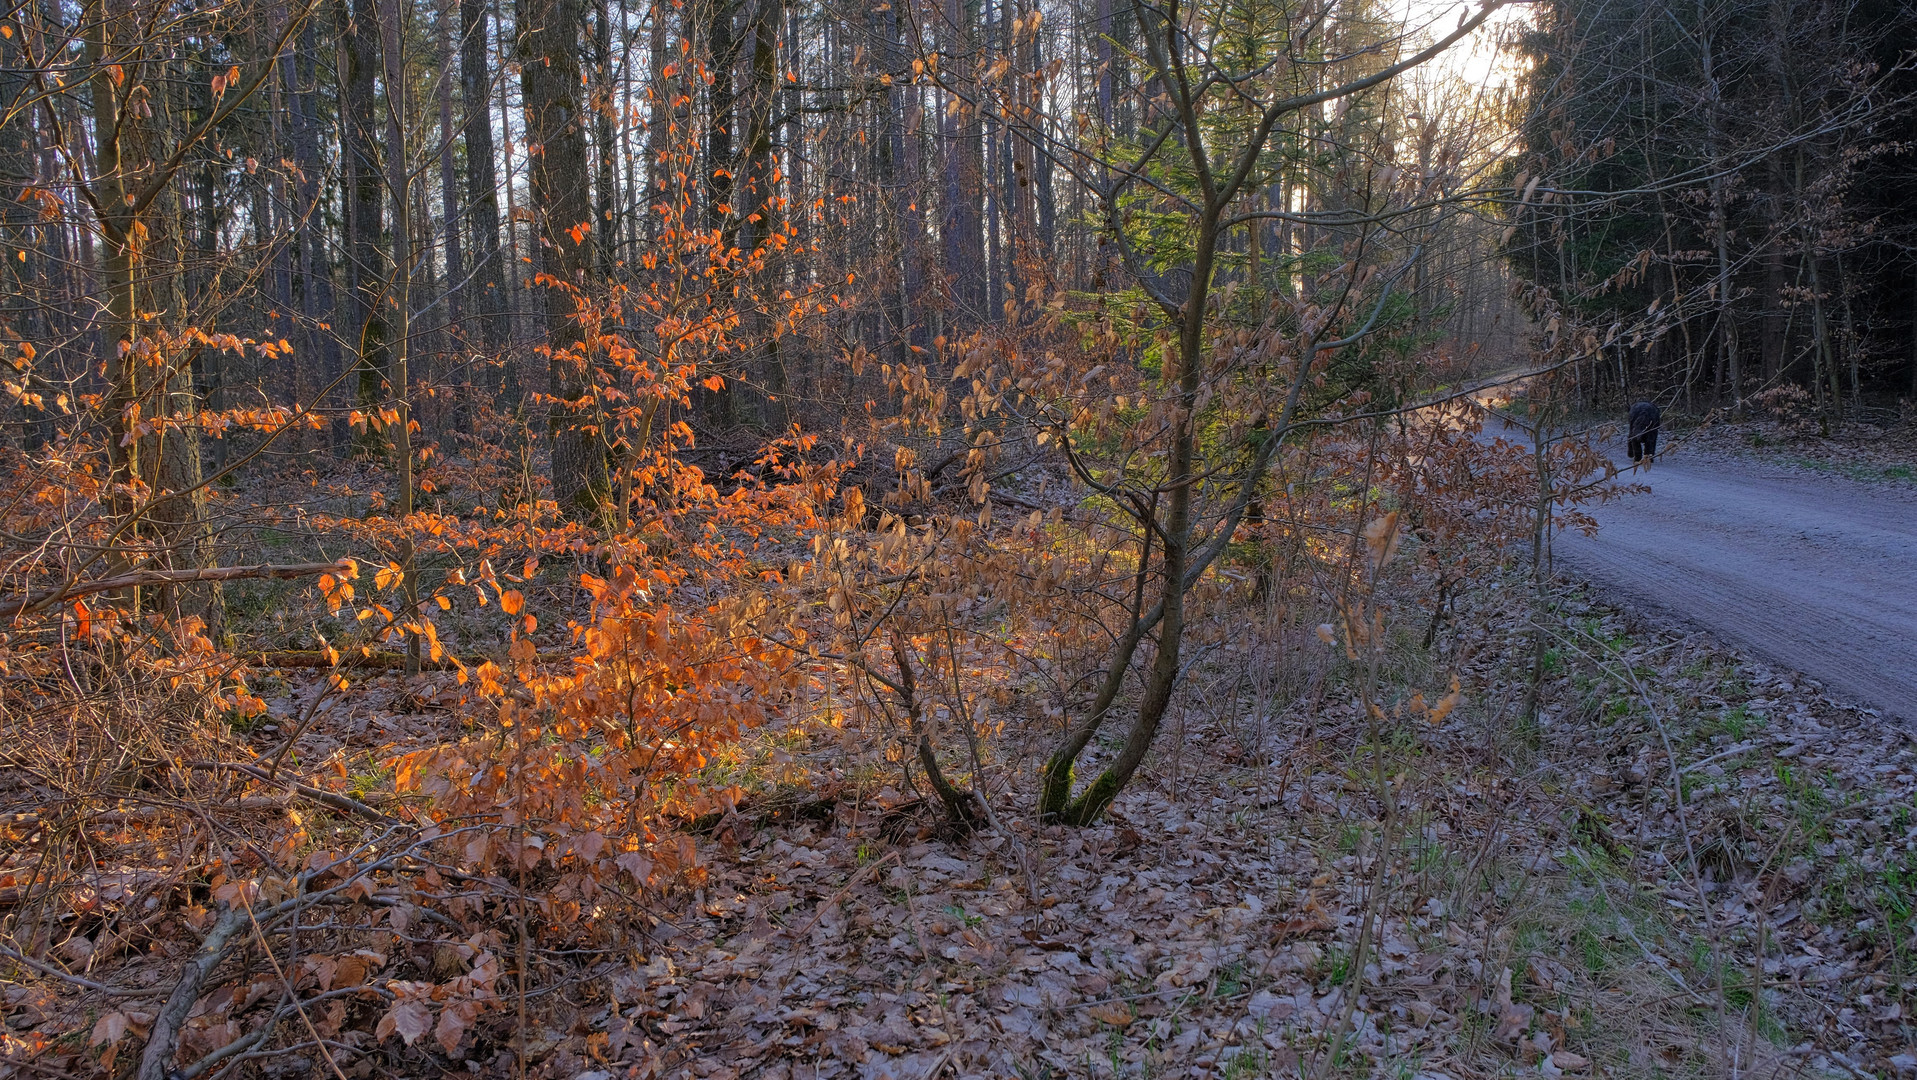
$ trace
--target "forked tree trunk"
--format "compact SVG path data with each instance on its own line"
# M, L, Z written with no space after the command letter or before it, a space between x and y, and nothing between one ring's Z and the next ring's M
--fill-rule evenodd
M146 326L181 330L179 211L171 174L162 175L163 136L175 113L165 95L175 79L122 44L142 31L135 13L99 13L86 40L87 59L94 70L91 89L103 241L102 282L106 350L109 478L117 485L109 506L124 521L118 540L153 550L160 568L188 569L211 564L211 539L206 530L198 438L193 426L158 427L145 435L134 427L142 420L198 415L199 405L184 356ZM221 610L217 587L191 594L164 590L155 598L165 614L198 616L217 633ZM149 600L135 588L121 599L136 612ZM125 569L127 560L117 555L109 560L115 570Z

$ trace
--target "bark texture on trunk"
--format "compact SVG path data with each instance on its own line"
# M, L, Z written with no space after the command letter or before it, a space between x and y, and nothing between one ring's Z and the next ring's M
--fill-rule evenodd
M390 358L386 302L387 267L384 243L384 193L375 134L379 120L375 80L379 64L378 19L373 0L340 0L338 72L343 109L340 123L342 142L341 163L346 210L346 257L352 317L347 327L347 345L354 364L355 401L362 412L376 409L382 398L382 383ZM384 439L370 422L359 429L353 438L356 452L372 457L384 454Z
M559 400L549 411L553 492L563 512L579 520L597 516L608 494L606 455L595 409L584 401L591 395L593 379L590 348L575 317L580 303L588 300L595 241L584 112L581 107L582 0L523 0L518 44L531 171L530 188L544 273L557 280L542 288L549 359L549 392Z
M466 174L466 210L472 246L473 269L466 285L465 309L475 331L469 336L495 364L504 361L498 354L506 340L504 308L506 297L501 263L500 220L490 103L491 74L488 0L459 0L460 24L460 97L464 114L463 133ZM504 393L518 394L518 381L503 366L493 384Z

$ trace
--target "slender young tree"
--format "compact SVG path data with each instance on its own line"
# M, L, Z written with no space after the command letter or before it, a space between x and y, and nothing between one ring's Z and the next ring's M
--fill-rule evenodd
M1484 3L1434 43L1401 56L1394 38L1362 27L1355 34L1296 12L1274 12L1256 29L1263 46L1240 55L1198 47L1205 34L1236 18L1230 6L1175 3L1141 12L1139 34L1147 77L1146 123L1136 144L1113 144L1089 132L1057 139L1036 113L1020 106L1014 78L994 97L970 97L975 109L989 103L1040 151L1069 164L1084 179L1109 176L1097 189L1106 238L1118 249L1148 311L1158 368L1144 396L1151 411L1124 435L1116 461L1102 456L1092 409L1060 406L1045 426L1082 480L1127 510L1139 542L1139 582L1116 640L1104 658L1098 692L1045 764L1040 810L1050 820L1081 826L1096 821L1146 761L1184 672L1189 597L1210 565L1224 552L1308 400L1304 392L1314 381L1336 376L1340 353L1370 337L1417 254L1416 246L1362 270L1392 214L1388 205L1354 198L1373 187L1376 158L1363 155L1364 143L1384 143L1367 95L1437 56L1483 24L1500 5ZM1310 131L1319 108L1336 102L1347 123L1321 185L1340 208L1320 258L1342 261L1293 306L1271 304L1236 280L1234 239L1267 218L1255 196L1273 176L1271 149L1288 132ZM1112 712L1138 652L1155 638L1123 745L1094 780L1075 792L1074 767ZM970 412L989 415L991 394L975 392ZM946 90L967 102L969 86L953 78ZM1335 65L1308 61L1319 52L1347 57ZM1247 303L1240 323L1230 315L1235 301ZM1427 180L1412 197L1431 198ZM1235 416L1219 403L1236 399Z

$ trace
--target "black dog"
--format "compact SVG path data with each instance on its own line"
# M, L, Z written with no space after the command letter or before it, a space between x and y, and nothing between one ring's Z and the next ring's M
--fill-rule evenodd
M1654 461L1662 413L1655 404L1647 401L1640 401L1631 406L1628 416L1628 452L1633 463L1641 460Z

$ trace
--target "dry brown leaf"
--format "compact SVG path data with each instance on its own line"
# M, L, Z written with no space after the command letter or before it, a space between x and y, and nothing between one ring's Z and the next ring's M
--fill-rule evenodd
M1588 1059L1576 1053L1566 1050L1560 1050L1551 1055L1552 1064L1562 1071L1569 1072L1580 1071L1589 1067L1590 1063Z
M476 1003L469 1001L461 1001L447 1006L442 1011L434 1033L436 1040L448 1056L456 1056L456 1050L479 1012Z
M371 969L371 965L366 958L355 955L340 958L335 965L331 982L332 987L344 987L357 986L364 983Z
M433 1024L433 1015L430 1007L420 1001L403 1001L398 1003L383 1016L376 1029L376 1038L382 1041L393 1034L399 1034L405 1044L410 1046L431 1029Z
M115 1011L106 1014L97 1021L92 1031L89 1043L92 1046L114 1045L126 1032L130 1023L123 1012Z

